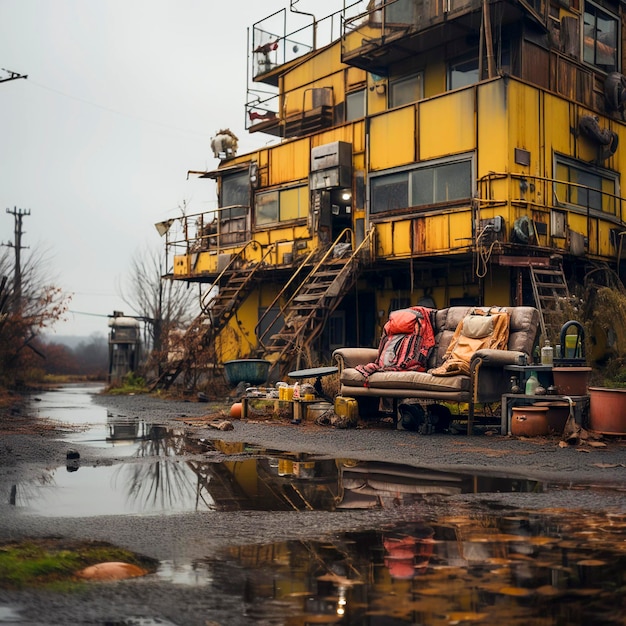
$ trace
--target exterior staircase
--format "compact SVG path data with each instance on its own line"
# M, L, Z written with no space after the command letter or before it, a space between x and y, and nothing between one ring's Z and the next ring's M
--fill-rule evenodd
M252 263L245 261L245 252L248 246L255 243L251 242L232 258L216 279L212 287L203 297L201 304L201 313L195 318L177 344L174 358L169 359L166 367L153 385L152 389L168 389L183 371L191 371L200 361L200 355L214 346L217 337L234 315L255 284L257 271L264 266L264 261L273 250L273 245L266 250L260 262Z
M540 325L542 334L544 338L556 339L563 323L563 314L561 305L569 303L570 295L563 271L562 266L558 264L544 267L529 267L531 282L535 301L540 314Z
M301 367L303 360L312 366L309 351L313 342L321 333L330 315L340 303L344 295L356 282L360 268L363 251L369 248L374 230L370 231L361 244L355 249L344 247L349 244L341 243L348 229L343 232L307 274L305 269L302 277L293 276L291 280L276 298L274 304L283 299L283 304L263 334L259 335L260 319L257 331L261 354L274 364L273 375L282 378L291 370ZM283 321L281 329L274 332L279 319ZM307 267L305 262L298 271ZM268 310L276 310L272 305ZM292 286L298 281L297 288Z

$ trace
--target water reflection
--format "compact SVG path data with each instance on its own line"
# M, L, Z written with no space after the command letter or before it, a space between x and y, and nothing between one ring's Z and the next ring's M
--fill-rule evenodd
M91 467L72 462L64 467L45 472L36 480L17 484L12 490L10 503L27 508L29 512L49 516L86 516L132 514L156 515L177 513L213 508L214 502L201 475L192 461L186 462L181 458L187 451L187 441L183 432L138 422L130 428L128 422L122 421L119 429L113 421L108 422L111 438L131 440L136 444L135 459L121 464Z
M529 512L513 510L493 510L478 514L473 508L455 514L382 529L343 534L328 542L294 541L268 545L237 547L224 552L220 558L237 562L246 576L242 595L249 618L294 626L325 623L358 625L367 624L448 624L453 623L514 624L623 624L626 605L624 598L626 563L626 516L586 515L583 529L579 512Z
M187 435L183 429L173 429L132 419L115 419L107 418L107 441L133 444L133 459L110 466L85 467L78 461L68 462L66 467L43 473L39 480L16 485L12 491L11 502L38 514L52 516L79 516L134 514L154 515L204 510L234 511L239 510L274 511L307 510L334 511L344 509L386 508L411 505L422 500L462 493L509 491L542 491L543 485L536 481L477 476L409 467L391 463L338 460L247 446L241 442L198 440ZM98 493L97 503L92 500L92 493Z

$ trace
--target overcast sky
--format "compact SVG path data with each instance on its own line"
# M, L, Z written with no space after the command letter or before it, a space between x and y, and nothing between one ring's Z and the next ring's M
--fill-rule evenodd
M16 208L31 211L24 219L24 246L47 249L48 271L54 283L73 295L67 323L57 325L56 334L88 336L108 333L107 315L116 310L132 313L120 297L120 287L127 279L130 260L139 250L163 243L153 224L179 215L184 202L192 214L215 207L215 193L208 182L187 178L187 171L213 169L219 164L210 150L210 140L220 128L230 128L240 139L240 154L272 140L269 135L249 135L245 129L247 27L276 11L289 6L289 0L266 0L262 3L245 0L0 0L0 68L27 75L27 79L0 83L0 102L2 166L0 170L0 242L13 241L14 220L5 210ZM321 16L341 8L342 0L302 0L297 7Z

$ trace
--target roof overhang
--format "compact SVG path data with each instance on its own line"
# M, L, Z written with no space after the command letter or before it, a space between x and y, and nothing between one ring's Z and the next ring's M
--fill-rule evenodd
M216 180L218 178L228 174L247 171L250 167L251 162L245 162L247 163L233 165L210 171L201 171L189 170L187 173L187 180L191 176L196 176L199 178L207 178Z

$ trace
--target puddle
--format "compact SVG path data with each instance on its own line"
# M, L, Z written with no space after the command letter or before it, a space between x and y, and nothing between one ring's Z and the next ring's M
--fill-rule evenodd
M48 473L40 481L17 485L15 505L25 508L30 513L50 517L82 517L135 514L150 515L164 515L211 509L213 504L209 499L209 494L198 494L196 477L193 471L183 463L172 461L164 461L154 464L120 464L111 466L81 467L75 471L68 471L66 467L61 467Z
M557 514L511 510L494 510L478 515L471 509L447 516L375 530L342 534L331 541L299 541L238 547L222 552L220 561L213 560L213 577L238 581L248 617L263 623L291 623L289 616L301 616L299 623L382 624L569 624L623 624L623 596L626 573L626 556L623 547L626 536L626 518L607 515L586 516L582 527L578 512Z
M143 441L137 452L137 461L102 466L84 466L72 463L43 473L38 479L16 484L12 502L32 514L53 517L141 514L146 515L161 515L204 510L237 511L274 511L307 510L333 511L347 509L387 508L412 505L426 497L471 493L542 491L542 485L536 481L503 479L432 471L385 463L362 463L346 465L334 460L316 460L311 456L299 454L291 458L285 453L280 457L245 458L240 452L234 461L193 460L183 461L170 452L181 447L184 437L163 429L163 437ZM204 445L216 452L220 442Z
M389 463L349 461L265 449L242 442L200 441L185 436L184 430L172 430L106 414L88 426L98 446L127 446L132 458L111 466L86 467L79 463L47 472L39 481L17 485L13 493L14 502L30 514L46 516L161 515L191 511L326 511L343 516L348 509L389 509L437 500L441 506L406 509L412 511L432 511L431 516L354 532L339 533L321 541L295 540L269 544L242 545L192 559L163 561L153 577L160 582L202 589L202 593L230 599L243 610L248 624L511 624L623 624L626 571L626 515L559 510L531 511L497 505L484 496L479 502L456 501L448 508L449 497L455 494L513 492L539 493L556 487L537 481L434 471ZM83 416L89 415L88 404L80 401ZM97 502L88 496L98 492Z

